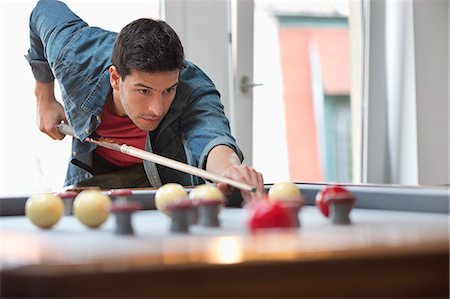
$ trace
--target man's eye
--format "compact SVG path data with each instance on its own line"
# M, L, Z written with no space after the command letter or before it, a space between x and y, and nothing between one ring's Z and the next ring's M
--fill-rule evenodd
M148 95L150 92L150 90L146 89L139 89L138 92L143 95Z
M171 87L173 88L166 89L166 93L168 94L173 93L176 89L176 87Z

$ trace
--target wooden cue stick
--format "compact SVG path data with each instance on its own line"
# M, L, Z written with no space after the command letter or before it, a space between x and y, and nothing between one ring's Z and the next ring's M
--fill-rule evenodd
M251 192L256 192L256 187L227 178L181 162L177 161L146 151L124 144L115 143L114 141L106 139L104 141L95 139L88 136L85 140L88 142L116 151L135 157L146 160L174 169L210 180L214 182L222 182L239 189ZM60 133L79 139L71 127L66 124L63 123L56 125Z

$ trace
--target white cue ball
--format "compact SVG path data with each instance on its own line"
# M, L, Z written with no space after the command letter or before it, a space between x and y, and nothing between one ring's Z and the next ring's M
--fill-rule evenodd
M25 209L26 215L30 220L34 224L39 227L44 228L50 228L58 222L64 213L64 205L62 199L58 196L54 194L48 193L34 195L27 199Z
M169 211L166 208L167 204L188 198L187 193L182 185L175 183L167 183L158 189L155 195L155 204L157 209L167 215L169 215Z
M219 200L223 201L224 200L224 196L222 192L216 187L213 185L205 184L195 187L189 194L189 198L192 200Z
M107 219L109 215L109 210L112 202L108 195L102 193L101 191L93 189L91 190L88 189L81 192L77 195L73 203L73 213L80 222L90 228L94 228L98 227L104 223Z
M294 183L290 182L278 182L280 183L275 183L270 189L268 193L269 199L272 201L276 201L286 199L292 199L296 198L301 199L301 193L300 191Z

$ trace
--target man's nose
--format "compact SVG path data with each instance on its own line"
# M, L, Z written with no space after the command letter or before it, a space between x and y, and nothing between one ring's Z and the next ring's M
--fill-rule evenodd
M162 116L164 112L163 102L163 98L162 95L156 93L150 102L150 103L148 107L148 110L152 112L156 117Z

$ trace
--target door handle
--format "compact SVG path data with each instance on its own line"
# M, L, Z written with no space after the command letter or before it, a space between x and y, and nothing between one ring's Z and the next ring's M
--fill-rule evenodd
M258 83L250 82L250 81L249 77L245 76L244 75L241 79L240 85L240 89L242 93L246 93L249 92L250 89L255 87L258 86L263 86L263 84L262 83Z

